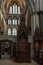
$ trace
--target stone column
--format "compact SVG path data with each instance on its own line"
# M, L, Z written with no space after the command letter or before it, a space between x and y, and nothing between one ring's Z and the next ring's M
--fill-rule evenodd
M39 26L41 31L43 31L43 11L40 11L39 14Z
M31 20L31 24L32 32L32 36L34 33L37 26L39 29L39 17L37 13L36 11L36 13L32 15Z
M31 34L33 35L35 30L36 24L35 20L36 22L35 17L34 13L31 17Z
M36 27L40 28L39 27L39 17L37 13L36 13L32 15L31 18L31 31L32 35L31 42L32 40L31 49L31 55L33 58L34 50L34 42L33 37Z
M36 11L42 10L42 8L43 0L38 0L34 1L36 2Z
M43 0L39 0L39 6L41 7L39 7L42 12L42 8Z
M36 27L40 28L39 27L39 17L37 13L35 14L36 16Z
M0 60L1 58L1 40L0 42Z
M39 6L40 8L39 4L40 4L39 0L36 0L36 11L39 11Z
M31 47L31 58L33 58L34 50L33 44L34 45L32 36L29 36L28 42L30 43Z

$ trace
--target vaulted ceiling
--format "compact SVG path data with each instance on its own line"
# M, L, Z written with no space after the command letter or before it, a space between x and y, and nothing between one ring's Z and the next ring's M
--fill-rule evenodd
M25 7L25 0L12 0L14 1L10 0L9 1L7 0L3 0L4 5L6 5L6 1L7 3L7 7L8 7L14 3L15 2L22 7L23 4Z
M8 12L10 6L15 2L20 6L23 11L22 15L23 13L24 15L27 10L32 12L35 11L36 8L35 4L35 0L1 0L1 7L3 14L4 12L4 17L6 17L6 15Z
M27 2L27 5L30 7L28 8L34 9L35 7L35 0L8 0L10 1L6 0L2 0L5 6L7 3L7 8L9 8L9 6L13 4L15 2L19 5L20 5L21 8L26 5Z
M36 11L37 10L37 1L39 2L40 0L0 0L0 1L3 1L3 3L5 7L4 10L6 10L6 13L9 8L15 1L23 10L25 7L27 7L27 9L32 11ZM43 1L41 0L41 1Z

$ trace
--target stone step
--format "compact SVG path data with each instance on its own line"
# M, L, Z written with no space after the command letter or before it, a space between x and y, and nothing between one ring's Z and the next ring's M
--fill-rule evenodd
M6 52L4 55L1 55L1 59L4 60L9 60L10 58L10 54L9 56Z

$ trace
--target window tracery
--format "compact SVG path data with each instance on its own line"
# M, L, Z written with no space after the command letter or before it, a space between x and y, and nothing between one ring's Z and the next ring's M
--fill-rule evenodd
M9 17L8 20L8 25L13 26L10 30L10 28L8 28L8 35L12 35L12 36L16 35L17 37L17 30L15 26L21 25L20 24L20 18L13 17L13 19L10 18L12 17ZM15 2L11 7L10 5L9 12L10 15L12 14L13 15L19 15L20 13L20 6L18 6Z

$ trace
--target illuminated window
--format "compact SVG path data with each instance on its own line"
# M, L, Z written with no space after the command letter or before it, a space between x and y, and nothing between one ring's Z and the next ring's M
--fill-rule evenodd
M11 35L11 30L12 29L8 28L8 35Z
M15 23L14 18L13 20L13 26Z
M18 5L18 14L20 14L20 7Z
M12 14L12 6L10 6L10 14Z
M20 7L16 5L18 4L14 3L13 6L10 6L10 14L20 14Z
M17 25L17 19L15 19L15 25Z
M20 10L20 6L18 6L15 2L11 7L10 5L9 13L12 14L12 19L9 15L8 23L7 21L8 25L8 26L11 25L11 30L9 27L8 29L8 35L17 36L17 31L16 27L19 28L16 26L20 25L20 19L17 18L19 18ZM14 15L13 16L13 14L14 14ZM12 28L13 28L13 29L12 30Z
M8 25L11 24L11 19L8 19Z
M18 29L14 28L13 27L12 32L13 37L14 35L17 36L17 30Z
M13 19L13 25L17 25L17 19Z
M13 8L13 14L17 14L17 7L16 3L14 3Z
M20 18L18 21L18 25L20 25Z

